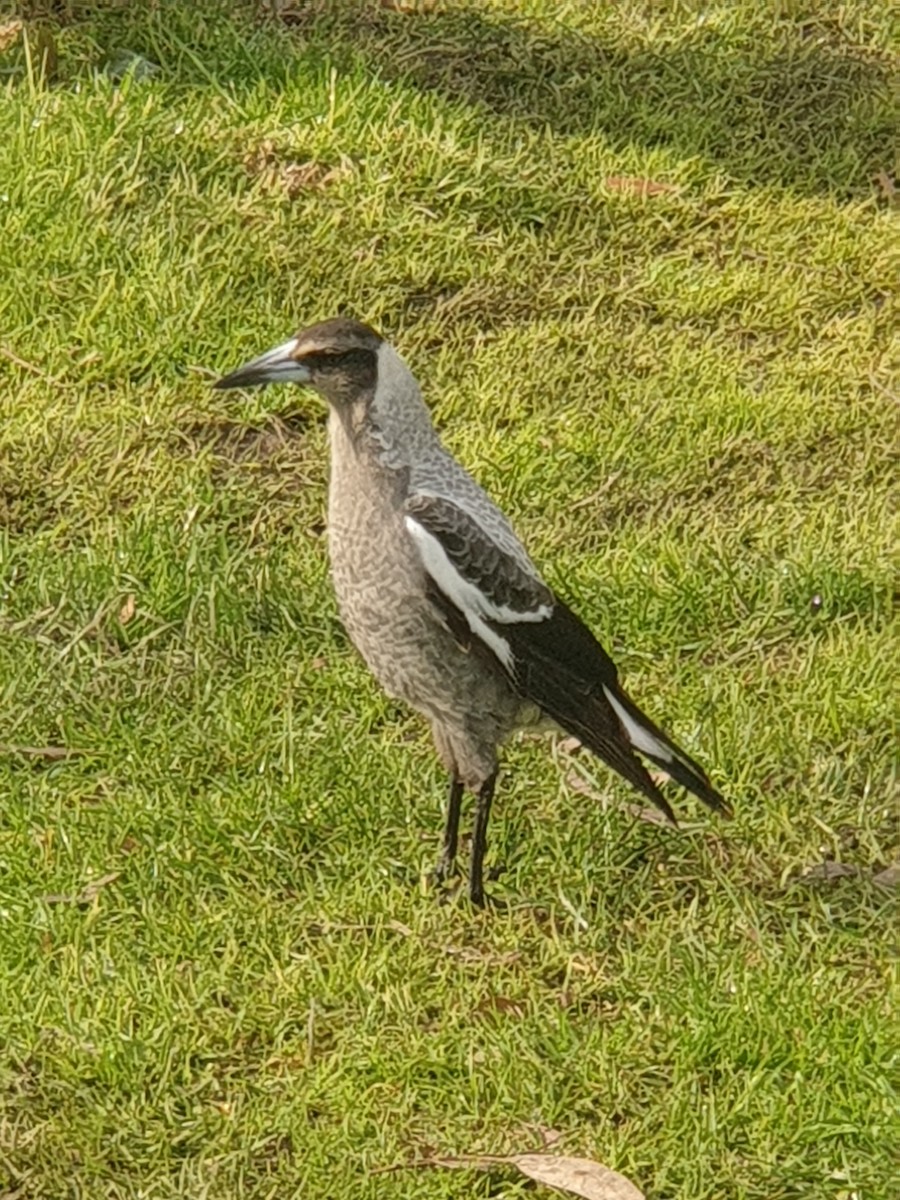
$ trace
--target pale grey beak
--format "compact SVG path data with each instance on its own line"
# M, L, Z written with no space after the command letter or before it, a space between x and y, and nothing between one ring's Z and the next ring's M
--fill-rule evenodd
M241 388L273 383L287 382L304 383L309 382L311 375L309 369L293 357L298 345L298 339L293 338L261 355L220 379L212 385L214 389L226 389Z

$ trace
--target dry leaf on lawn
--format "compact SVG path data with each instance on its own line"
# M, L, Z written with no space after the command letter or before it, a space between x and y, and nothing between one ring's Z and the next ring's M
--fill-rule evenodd
M3 52L15 44L21 34L25 23L21 20L13 19L0 24L0 52Z
M87 883L79 894L50 894L43 897L44 903L53 904L69 903L76 904L90 904L105 887L112 883L120 877L121 872L113 871Z
M860 868L852 864L847 864L834 861L826 861L809 867L800 877L800 881L822 880L827 881L861 875Z
M489 1169L499 1166L513 1166L529 1179L585 1200L645 1200L644 1194L623 1175L589 1159L537 1153L507 1156L491 1155L438 1156L409 1163L410 1167L440 1167L452 1169ZM392 1171L403 1168L389 1167L377 1172Z
M475 1006L474 1013L481 1016L500 1015L520 1018L524 1016L525 1011L523 1005L519 1002L507 997L497 995L485 997Z
M676 193L681 189L676 185L637 177L617 176L605 177L604 183L610 190L626 193L647 196L670 193Z
M438 11L439 5L439 0L380 0L380 8L406 15L426 15Z
M0 745L0 755L18 755L26 758L39 759L48 762L55 762L86 753L84 750L60 746Z
M298 161L289 157L290 151L281 149L272 139L265 139L250 149L244 157L243 163L248 174L257 179L262 187L269 190L280 190L290 199L296 199L301 193L309 191L320 191L350 174L352 165L349 159L342 159L341 165L331 165L314 160Z
M524 1125L524 1129L527 1134L535 1133L540 1142L540 1150L534 1152L545 1154L553 1146L558 1144L563 1139L564 1135L562 1131L552 1128L539 1125Z
M876 175L874 180L881 193L883 198L892 201L896 198L898 189L895 181L889 173L882 169ZM2 30L0 30L0 36L2 36Z
M644 1200L643 1193L624 1176L591 1160L580 1158L539 1154L525 1154L510 1157L507 1161L514 1165L528 1178L585 1200Z
M128 594L125 599L120 609L118 616L119 623L124 626L128 624L133 618L135 614L135 598L134 594Z
M900 886L900 863L894 863L885 868L873 876L872 882L881 887L892 888Z
M104 888L119 878L122 873L118 871L112 871L88 883L82 891L79 897L79 902L88 902L94 899L99 893Z
M567 754L573 755L582 749L583 743L576 737L572 736L568 736L559 740L557 744L559 749Z
M592 787L581 775L574 771L571 771L565 777L565 783L574 792L596 799L600 798Z

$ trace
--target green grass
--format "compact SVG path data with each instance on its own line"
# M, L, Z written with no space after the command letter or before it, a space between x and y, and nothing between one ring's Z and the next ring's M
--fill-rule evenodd
M372 1171L431 1154L530 1150L545 1127L562 1131L564 1148L623 1170L654 1200L885 1200L894 1193L896 1026L891 1014L892 897L871 878L898 855L892 776L891 488L897 427L895 216L873 177L894 170L890 7L877 2L597 4L488 0L409 17L368 4L295 5L280 23L245 5L69 6L55 79L43 87L14 45L0 64L0 743L81 750L61 761L0 753L0 1195L9 1197L515 1197L530 1193L507 1172ZM506 916L437 904L421 883L437 852L444 784L421 723L382 697L342 633L328 580L323 536L325 448L321 407L305 392L211 393L208 381L306 323L343 310L378 324L419 373L448 442L515 518L537 561L615 651L631 691L707 764L737 810L727 826L684 800L681 834L632 820L629 790L596 763L531 740L510 746L490 846ZM97 69L124 48L160 66L152 80L113 83ZM800 878L828 858L860 869L836 881ZM622 177L668 185L643 196Z

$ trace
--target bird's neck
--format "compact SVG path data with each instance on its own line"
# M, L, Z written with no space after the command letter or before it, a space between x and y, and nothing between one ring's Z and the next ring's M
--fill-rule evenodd
M333 450L340 446L343 454L351 453L370 459L381 467L398 470L411 467L440 442L415 378L401 358L389 345L383 344L378 351L378 368L375 387L360 394L338 410L332 410L332 431L331 438Z

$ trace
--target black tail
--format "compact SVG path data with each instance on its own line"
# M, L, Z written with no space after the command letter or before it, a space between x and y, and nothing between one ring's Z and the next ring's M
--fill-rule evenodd
M726 817L733 816L731 808L722 795L714 788L702 767L653 723L621 689L604 686L604 690L622 725L623 731L632 747L664 771L676 782L694 794L711 809Z
M636 754L644 756L715 811L730 817L731 807L713 787L703 769L654 724L621 689L615 664L591 632L557 596L552 617L547 621L502 624L496 627L511 647L514 658L512 672L515 682L542 710L644 794L676 825L672 808Z

